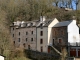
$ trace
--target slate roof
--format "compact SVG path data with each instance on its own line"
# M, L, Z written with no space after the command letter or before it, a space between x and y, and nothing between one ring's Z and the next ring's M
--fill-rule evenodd
M38 27L43 26L41 27L46 27L54 20L49 19L47 20L43 21L45 22L40 22L40 20L37 26Z
M21 21L20 25L17 25L16 26L18 26L18 28L22 28L21 26L21 25L25 26L23 28L28 27L42 27L40 26L45 27L46 27L55 19L46 19L44 22L39 20L29 21L27 21L23 23ZM10 26L15 26L15 25L12 25Z
M46 19L45 24L44 26L48 26L53 20L47 20Z
M67 26L73 21L62 21L64 22L60 22L53 26L54 27L58 27Z

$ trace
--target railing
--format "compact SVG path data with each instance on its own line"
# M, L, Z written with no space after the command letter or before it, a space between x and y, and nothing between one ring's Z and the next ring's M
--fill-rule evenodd
M80 42L76 42L74 43L68 43L68 46L80 46Z
M75 58L73 57L70 57L66 58L66 60L75 60Z
M56 43L52 45L54 46L80 46L80 42L71 43L67 42L69 43Z
M52 45L55 46L61 46L59 47L64 46L68 46L68 43L56 43Z

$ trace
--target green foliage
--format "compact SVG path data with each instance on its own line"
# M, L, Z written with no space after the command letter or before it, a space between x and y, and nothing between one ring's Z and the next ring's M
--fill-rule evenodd
M12 41L12 39L10 35L9 28L10 24L15 21L20 20L20 21L25 20L23 21L32 20L39 19L40 16L43 15L41 16L46 16L48 18L55 18L55 17L60 21L68 20L72 20L74 15L76 20L77 18L78 23L80 23L80 16L79 18L80 14L80 10L74 11L65 11L64 9L58 8L53 6L53 2L56 0L0 0L0 43L1 41L0 46L0 54L4 54L2 55L6 56L6 60L13 60L11 59L16 60L21 60L19 59L23 60L27 60L26 59L23 53L24 52L22 52L19 50L15 50L13 46L12 45L11 39Z

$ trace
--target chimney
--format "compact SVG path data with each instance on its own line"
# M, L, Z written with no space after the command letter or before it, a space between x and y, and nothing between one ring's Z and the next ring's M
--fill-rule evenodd
M40 16L40 21L43 22L46 20L45 17L46 16Z

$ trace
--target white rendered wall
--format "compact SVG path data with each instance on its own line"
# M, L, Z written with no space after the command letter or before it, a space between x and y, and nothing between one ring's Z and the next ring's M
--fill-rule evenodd
M73 22L70 23L67 28L68 28L67 32L68 30L68 42L72 43L79 42L80 42L79 37L79 29L77 25L76 26L76 21L74 19Z
M56 18L55 18L48 27L48 46L51 42L52 44L52 38L53 40L52 35L52 27L59 22Z
M4 57L2 56L0 56L0 60L4 60Z
M37 51L41 52L41 45L43 48L43 52L47 52L47 47L48 35L48 28L47 27L43 27L41 30L40 26L38 29L37 27ZM40 31L43 31L43 36L40 36ZM40 39L43 39L43 44L40 44Z

